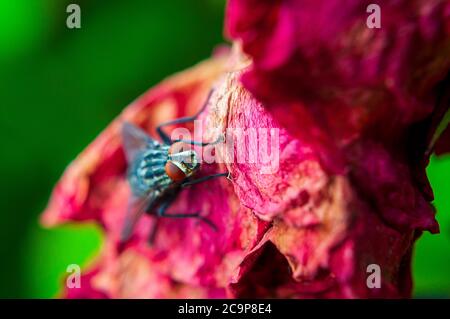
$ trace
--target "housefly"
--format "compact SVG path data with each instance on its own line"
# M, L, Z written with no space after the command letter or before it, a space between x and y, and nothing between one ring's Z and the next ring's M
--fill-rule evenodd
M197 218L215 229L215 225L208 219L200 215L200 212L170 214L166 212L181 190L185 187L212 179L217 177L228 176L228 173L215 174L194 179L195 174L200 168L200 161L196 152L190 146L186 150L185 145L195 145L204 146L217 144L223 141L223 136L211 143L205 143L193 141L177 140L173 141L162 128L169 125L186 123L195 120L205 108L209 99L197 114L191 117L180 118L160 125L155 129L162 141L160 142L152 138L141 129L131 123L125 122L122 127L122 134L123 144L128 165L127 179L132 192L128 205L120 240L125 243L130 237L136 223L144 213L160 217L183 218ZM150 236L149 241L153 241L154 230Z

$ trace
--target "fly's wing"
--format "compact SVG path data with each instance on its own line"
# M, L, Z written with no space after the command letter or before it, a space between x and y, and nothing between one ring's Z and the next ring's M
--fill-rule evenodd
M125 122L122 127L122 137L125 153L128 163L132 162L138 152L146 148L151 148L156 146L159 143L153 139L145 132L141 129L134 125L128 122Z
M151 205L152 205L156 198L156 191L151 191L147 196L143 197L137 197L133 195L130 198L128 202L127 210L124 223L121 234L121 242L126 242L130 237L133 231L136 224L140 218Z

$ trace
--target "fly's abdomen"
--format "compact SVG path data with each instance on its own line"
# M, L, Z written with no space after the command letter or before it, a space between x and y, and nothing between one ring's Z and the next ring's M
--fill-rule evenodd
M168 158L168 147L164 145L157 145L159 146L151 149L144 150L138 154L131 164L129 169L128 176L129 181L133 194L137 196L143 196L151 190L158 190L162 191L170 185L171 181L167 175L164 168Z

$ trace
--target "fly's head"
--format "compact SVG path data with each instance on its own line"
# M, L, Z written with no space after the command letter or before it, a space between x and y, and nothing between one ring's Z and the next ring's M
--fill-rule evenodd
M189 147L185 147L182 143L174 143L170 148L168 154L168 160L165 166L165 170L167 174L172 181L177 182L181 182L186 178L191 176L198 170L200 166L200 162L197 154L194 150Z

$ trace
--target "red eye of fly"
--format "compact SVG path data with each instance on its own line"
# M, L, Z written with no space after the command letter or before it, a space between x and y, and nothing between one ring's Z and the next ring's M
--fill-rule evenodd
M168 161L165 166L165 171L166 173L172 181L176 182L180 182L186 178L186 176L185 174L180 168L170 161Z

